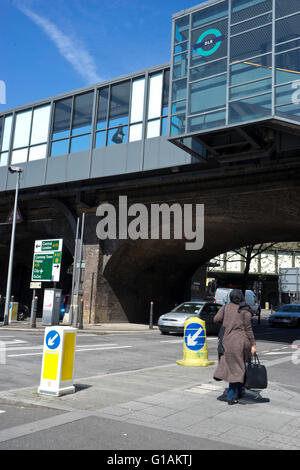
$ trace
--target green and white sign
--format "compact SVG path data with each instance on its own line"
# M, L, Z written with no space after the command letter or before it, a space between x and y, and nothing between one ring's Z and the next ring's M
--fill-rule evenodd
M62 253L62 249L63 239L58 239L56 240L41 240L35 241L35 248L33 261L32 276L32 281L48 282L50 281L55 282L59 282L60 278L60 274Z

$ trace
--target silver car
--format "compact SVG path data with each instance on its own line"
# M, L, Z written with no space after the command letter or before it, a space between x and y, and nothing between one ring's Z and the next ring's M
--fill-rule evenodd
M214 323L213 319L215 315L222 306L213 302L203 301L188 301L190 302L185 302L176 307L170 312L159 317L158 322L158 326L162 334L167 334L171 333L184 334L184 324L187 319L193 317L198 317L206 322L206 334L218 333L220 326Z

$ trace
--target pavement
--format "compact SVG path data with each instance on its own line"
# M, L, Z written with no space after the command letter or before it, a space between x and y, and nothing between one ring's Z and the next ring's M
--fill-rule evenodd
M172 363L166 365L75 379L75 394L58 397L39 395L36 387L32 387L0 392L0 404L51 409L57 414L32 423L13 426L0 432L0 449L28 436L53 431L53 437L58 426L69 426L74 423L78 428L89 429L89 423L95 420L103 426L109 428L109 423L115 423L118 430L135 428L145 435L144 431L162 433L168 443L168 436L179 436L180 449L185 449L192 438L197 438L209 449L247 449L300 450L300 394L295 391L288 390L281 384L270 382L267 389L262 391L248 390L244 398L236 405L228 406L226 398L226 384L222 382L215 382L212 378L215 365L207 367L187 367ZM84 326L84 333L89 331L100 334L130 332L149 332L149 325L119 324ZM135 447L124 447L134 449L153 449L151 440L144 439ZM267 369L290 359L286 357L265 362ZM68 448L69 442L60 440L58 445ZM21 328L17 323L3 328L8 329ZM23 322L22 329L30 329L29 322ZM44 329L38 321L37 330ZM217 357L212 356L208 358L217 362ZM112 450L116 444L113 440L110 445ZM157 333L157 327L153 327L153 334Z

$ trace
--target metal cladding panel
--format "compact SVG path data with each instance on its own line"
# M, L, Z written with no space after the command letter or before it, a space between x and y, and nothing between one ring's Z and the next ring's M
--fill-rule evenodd
M143 148L142 141L138 141L136 142L132 142L127 145L127 153L126 172L128 173L132 173L136 172L141 171L142 167L142 150Z
M27 187L43 186L45 182L45 178L47 163L47 159L42 159L36 161L28 162L25 166L24 164L25 172L25 182L24 186Z
M0 191L5 191L6 187L7 177L8 170L7 167L0 167Z
M153 169L170 167L180 165L184 165L192 162L192 157L187 153L183 151L169 142L166 137L159 137L157 138L149 139L145 142L144 165L143 170L149 170Z
M105 154L106 148L104 147L102 148L94 149L92 150L91 169L90 178L95 178L102 177L104 172L104 164Z
M53 184L62 183L66 182L67 176L67 160L69 157L69 155L64 155L56 157L51 157L47 159L47 167L46 180L46 184Z
M70 154L66 159L67 165L66 171L67 173L67 181L85 180L89 178L90 164L90 153L91 155L90 149L86 151L78 152Z

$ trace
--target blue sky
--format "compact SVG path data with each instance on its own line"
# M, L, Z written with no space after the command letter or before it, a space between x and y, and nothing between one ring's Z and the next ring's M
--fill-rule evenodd
M0 79L6 86L6 104L0 104L1 111L95 83L170 61L171 25L172 14L203 2L203 0L1 0L1 13L0 20L1 42L0 50L1 56Z

